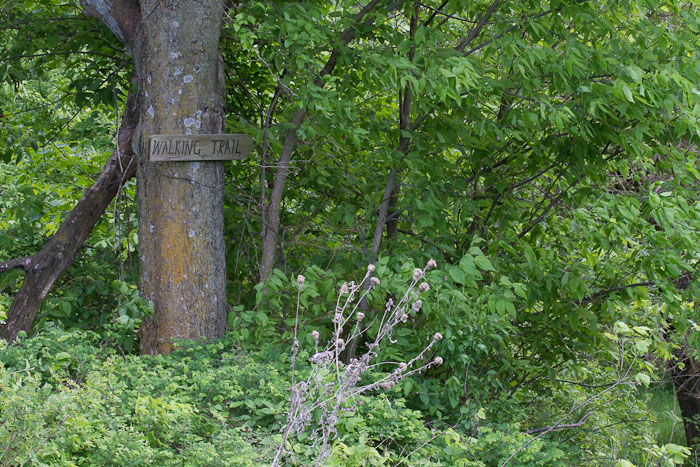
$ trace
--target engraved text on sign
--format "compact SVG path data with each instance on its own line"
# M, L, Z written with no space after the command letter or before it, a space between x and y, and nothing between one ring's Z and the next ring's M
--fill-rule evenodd
M217 134L215 135L154 135L150 137L150 161L202 161L225 160L236 160L246 158L254 147L254 141L246 134Z

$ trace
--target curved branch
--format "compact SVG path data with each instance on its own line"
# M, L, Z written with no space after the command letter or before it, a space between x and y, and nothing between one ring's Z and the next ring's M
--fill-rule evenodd
M106 25L112 32L121 41L130 49L134 43L141 23L141 14L139 5L137 0L81 0L83 11L86 16L96 18Z
M136 82L132 80L132 87L129 93L117 139L116 147L97 179L67 216L58 230L37 254L28 257L0 263L0 273L13 268L25 269L26 273L21 287L8 311L6 324L0 327L0 337L13 342L20 331L29 332L41 305L59 276L70 264L82 246L85 240L109 204L127 180L135 175L136 163L131 142L138 121L139 106Z

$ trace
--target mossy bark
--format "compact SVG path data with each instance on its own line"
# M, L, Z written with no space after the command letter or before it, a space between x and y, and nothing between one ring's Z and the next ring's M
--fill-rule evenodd
M171 352L174 340L222 336L226 327L225 253L223 211L224 166L222 161L200 162L150 162L147 157L148 139L153 134L216 134L224 131L224 82L219 50L219 40L223 9L220 1L167 1L143 0L140 5L143 18L138 66L141 89L141 117L138 134L139 162L137 173L138 185L140 284L142 296L154 302L155 315L142 324L140 336L142 353L153 354Z

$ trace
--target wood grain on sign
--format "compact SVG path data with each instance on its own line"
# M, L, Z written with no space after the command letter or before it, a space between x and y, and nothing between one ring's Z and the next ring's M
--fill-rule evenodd
M246 158L254 147L254 141L246 134L217 134L215 135L151 135L150 140L149 152L151 161L203 161L226 160L237 160Z

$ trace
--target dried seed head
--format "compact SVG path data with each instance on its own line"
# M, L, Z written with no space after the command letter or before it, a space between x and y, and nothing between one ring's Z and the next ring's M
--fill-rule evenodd
M343 283L340 289L340 295L344 295L349 293L349 289L347 283Z
M378 286L381 282L377 277L372 277L370 280L370 285L374 287Z
M340 338L339 337L336 341L336 343L337 347L342 349L344 347L345 343L344 339Z
M427 263L426 268L427 269L432 269L438 266L435 260L431 258Z
M435 366L439 366L443 364L443 358L439 356L434 359Z
M375 265L374 264L370 264L367 266L367 270L369 273L373 273L376 269Z
M358 322L360 322L364 319L365 315L363 312L359 312L356 314L356 318Z
M404 371L407 369L407 364L403 362L399 363L399 370L403 372Z
M315 342L318 343L319 338L320 336L318 331L314 330L313 330L311 334Z
M305 280L305 276L301 275L298 275L296 280L298 285L300 286L304 284Z
M440 341L443 337L441 333L437 332L436 332L433 337L433 340L436 341Z
M393 388L395 382L389 381L381 384L381 387L387 391Z
M408 319L408 315L404 313L405 314L402 314L400 319L403 323L407 322Z
M420 268L415 268L413 272L413 279L417 281L421 276L422 276L423 272Z
M419 311L422 306L422 300L416 300L412 305L412 310L415 312Z
M430 289L428 282L424 282L420 284L419 289L418 287L419 292L424 292Z

